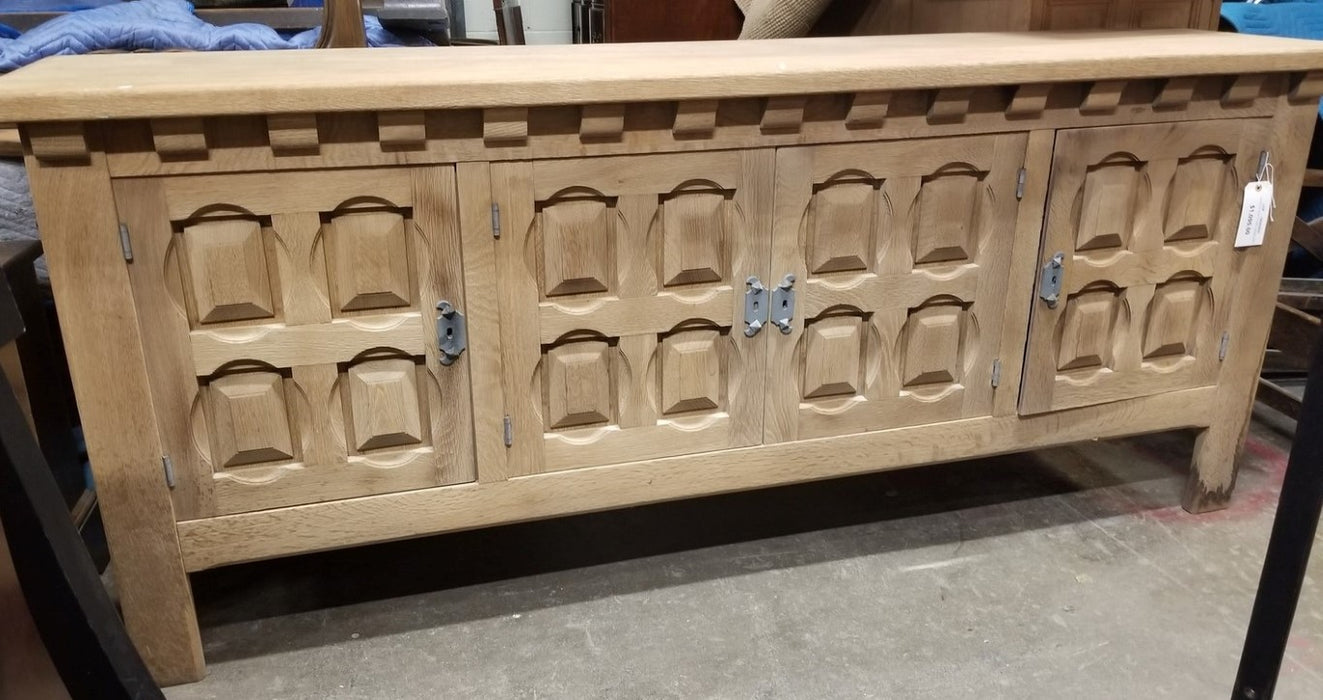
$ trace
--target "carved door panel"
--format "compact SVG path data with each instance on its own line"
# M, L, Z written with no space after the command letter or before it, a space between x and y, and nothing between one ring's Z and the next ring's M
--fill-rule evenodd
M497 256L506 403L512 430L508 474L516 475L745 446L761 442L765 339L744 335L744 298L748 276L766 276L774 159L770 149L501 163L492 165L492 185L502 224Z
M174 476L177 515L185 519L471 481L475 473L468 354L445 366L438 349L436 309L440 299L464 310L454 170L449 167L299 173L266 173L125 180L115 182L117 203L133 250L130 268L157 413Z
M778 180L772 271L774 284L788 273L795 275L793 321L784 329L772 329L766 426L768 441L798 440L987 415L994 408L993 363L999 357L1011 262L1017 241L1017 176L1026 156L1028 134L1015 134L783 149L778 154ZM1019 238L1021 255L1034 255L1038 224L1031 221ZM773 299L772 319L781 312Z
M1057 134L1041 264L1062 253L1060 295L1054 307L1040 297L1034 303L1019 412L1030 414L1214 384L1220 367L1219 351L1238 265L1233 245L1244 185L1254 177L1259 157L1268 142L1268 120L1236 120L1069 130Z

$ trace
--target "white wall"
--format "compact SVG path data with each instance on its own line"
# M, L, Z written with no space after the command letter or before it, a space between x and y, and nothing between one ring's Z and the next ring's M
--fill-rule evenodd
M525 36L528 44L571 44L571 0L520 0L525 28ZM497 40L497 32L492 0L464 0L467 35L471 38Z

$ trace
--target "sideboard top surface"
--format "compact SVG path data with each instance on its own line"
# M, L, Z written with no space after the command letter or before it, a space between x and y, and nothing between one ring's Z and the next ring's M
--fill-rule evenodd
M0 79L0 121L33 122L209 115L553 105L614 101L648 101L1112 79L1296 71L1323 69L1323 42L1190 30L1115 32L978 33L743 41L435 49L415 48L256 52L109 54L47 58Z

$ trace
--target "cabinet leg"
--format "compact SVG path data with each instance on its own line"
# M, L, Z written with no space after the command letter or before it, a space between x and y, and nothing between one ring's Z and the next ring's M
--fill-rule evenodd
M176 556L167 560L157 552L144 552L138 543L131 544L127 553L124 547L117 547L111 537L111 569L125 627L157 684L163 687L198 681L207 675L193 599L181 558ZM121 560L130 563L117 567L116 554L122 554ZM107 525L107 535L112 529Z
M30 154L27 158L29 178L47 256L77 402L82 419L126 629L155 680L163 686L201 679L205 671L192 596L179 545L172 501L162 470L163 451L155 418L135 305L117 232L119 223L104 154L97 149L97 131L69 140L89 147L82 160L47 166Z
M1238 469L1238 460L1242 450L1248 425L1248 414L1242 421L1228 421L1203 429L1196 438L1191 467L1183 497L1183 507L1188 511L1195 514L1219 510L1227 507L1234 487Z

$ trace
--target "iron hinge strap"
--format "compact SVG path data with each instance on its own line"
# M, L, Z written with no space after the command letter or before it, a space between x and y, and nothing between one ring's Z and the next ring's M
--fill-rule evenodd
M498 203L493 203L491 206L491 222L492 234L495 239L500 239L501 235L501 223L500 208Z
M1017 201L1022 200L1025 190L1027 175L1027 169L1023 167L1019 169L1017 176L1017 180L1015 192L1015 197Z
M1224 331L1221 336L1218 354L1219 361L1225 360L1229 349L1230 335L1228 331Z
M992 364L991 377L991 386L995 388L999 387L1001 379L1002 364L1000 359L995 359Z
M513 433L512 420L509 415L505 415L503 421L503 439L505 447L511 447L513 443Z

